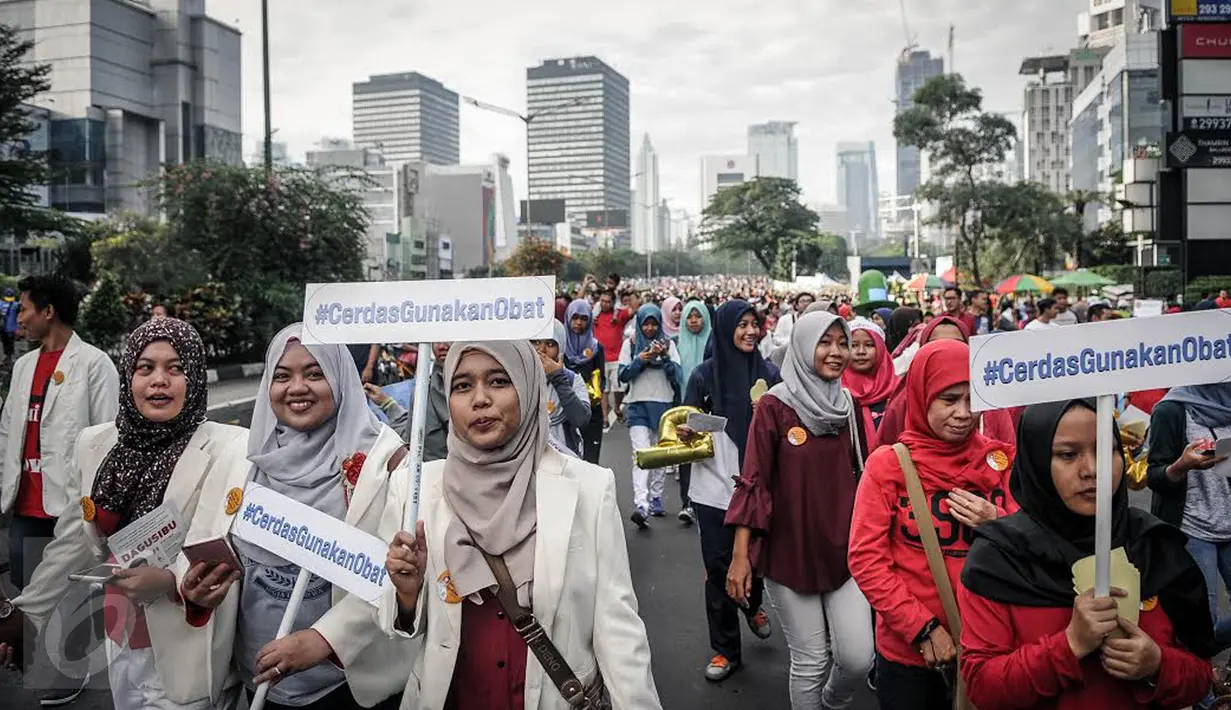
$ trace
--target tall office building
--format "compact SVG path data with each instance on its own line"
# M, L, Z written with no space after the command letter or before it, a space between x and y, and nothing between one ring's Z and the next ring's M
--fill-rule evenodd
M861 247L880 238L879 215L879 192L874 142L844 142L837 145L838 183L838 201L845 210L847 231L848 243Z
M1160 0L1090 0L1089 9L1079 14L1078 21L1079 44L1086 47L1110 48L1121 42L1126 35L1160 29L1162 25L1164 1Z
M632 242L634 250L641 253L653 252L664 247L665 235L659 232L661 204L659 180L658 156L651 142L648 134L646 134L638 151L636 163L636 182L632 218Z
M903 53L898 62L896 72L896 113L901 113L913 107L913 96L928 80L944 73L944 60L939 57L933 57L927 50L917 50ZM919 150L915 147L898 141L896 148L896 195L913 195L921 183L921 170Z
M375 149L389 162L411 161L442 165L454 165L460 161L459 96L439 82L416 72L374 75L366 81L353 83L352 133L357 147Z
M1054 192L1062 194L1070 189L1070 157L1069 124L1073 99L1076 93L1071 82L1069 55L1026 58L1019 69L1020 75L1033 77L1024 89L1022 129L1025 179L1042 184Z
M528 127L529 200L564 200L568 219L575 222L585 220L588 213L604 213L608 223L626 223L631 210L629 81L622 75L595 56L545 60L540 66L527 68L527 111L534 116Z
M165 166L202 158L234 164L242 163L241 118L241 36L239 31L205 15L205 0L99 0L75 2L36 1L0 2L0 22L17 28L35 44L28 61L51 65L50 88L31 102L46 111L48 160L52 175L48 203L53 207L75 213L99 213L122 210L151 215L157 208L143 184Z
M707 208L715 194L724 188L731 187L752 179L758 175L756 156L740 155L703 156L701 165L702 173L702 209Z
M360 190L368 218L365 248L365 280L381 280L385 277L388 258L387 235L398 231L399 219L396 195L397 170L377 152L369 148L356 147L348 141L325 139L318 143L316 150L306 151L305 162L309 167L328 168L344 168L361 170L371 182L366 184L349 177L343 178L344 186Z
M757 158L758 177L775 177L798 181L798 153L797 142L794 131L795 122L772 121L764 123L749 125L748 130L748 154Z

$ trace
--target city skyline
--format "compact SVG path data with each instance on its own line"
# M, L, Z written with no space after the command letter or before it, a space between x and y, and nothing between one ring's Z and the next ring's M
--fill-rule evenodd
M271 0L271 51L275 140L286 142L295 156L303 155L320 136L350 133L352 84L372 74L415 71L435 78L459 94L524 112L526 69L554 56L596 55L630 80L631 135L652 134L660 157L661 193L695 214L701 207L698 162L705 155L743 153L748 125L776 119L797 121L800 183L809 201L834 202L836 197L836 143L868 139L891 146L895 72L902 41L897 7L850 9L832 0L809 5L784 2L769 5L742 0L688 1L665 4L640 0L579 15L573 5L547 0L525 9L484 2L484 10L448 4L409 8L383 0L345 7L319 0L304 0L293 7ZM1072 46L1073 17L1088 4L1081 0L1062 0L1055 13L1039 13L1026 6L972 7L957 0L917 0L909 5L911 27L920 47L942 54L950 22L957 22L955 69L985 92L987 108L999 110L1020 106L1022 81L1015 75L1022 56ZM525 195L525 126L521 122L461 105L461 162L480 162L496 151L508 154L518 199ZM244 31L244 145L260 139L262 128L259 6L244 0L209 0L209 13ZM881 150L877 160L882 186L893 189L894 151ZM774 38L747 51L749 37ZM415 42L406 42L398 26L413 32Z

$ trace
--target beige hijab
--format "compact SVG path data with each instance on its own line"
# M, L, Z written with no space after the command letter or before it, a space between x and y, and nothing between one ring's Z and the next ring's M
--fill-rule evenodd
M503 366L519 396L520 422L517 432L501 448L480 450L458 436L459 427L451 423L448 435L448 454L444 465L443 482L445 498L455 516L445 534L444 558L457 593L464 597L496 586L496 579L475 544L492 555L503 555L522 605L530 609L537 523L535 489L535 472L548 443L550 429L546 404L547 388L541 361L528 341L454 343L446 357L444 375L446 393L450 390L455 371L465 353L476 350L489 354Z

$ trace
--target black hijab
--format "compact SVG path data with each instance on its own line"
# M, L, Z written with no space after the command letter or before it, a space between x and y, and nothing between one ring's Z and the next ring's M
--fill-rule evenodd
M750 390L758 379L764 379L767 385L774 385L778 379L756 349L749 353L739 350L734 343L734 334L745 313L757 313L752 305L743 300L731 299L717 309L709 344L712 348L712 357L700 366L705 368L704 376L709 379L712 413L727 418L725 430L738 449L740 463L742 467L748 433L753 413Z
M1018 447L1010 482L1011 494L1022 509L1013 515L979 526L960 579L970 591L995 602L1032 607L1070 607L1076 597L1071 568L1074 563L1095 553L1095 517L1075 514L1062 501L1051 476L1052 443L1060 420L1072 407L1096 408L1092 399L1079 399L1028 406L1018 426ZM1202 657L1211 657L1215 651L1205 583L1199 568L1185 549L1186 535L1143 510L1129 507L1127 482L1123 479L1112 500L1112 549L1122 546L1141 575L1141 600L1158 597L1185 648Z
M886 346L890 353L894 352L898 346L906 337L913 326L922 321L922 314L918 309L904 306L894 309L886 323Z

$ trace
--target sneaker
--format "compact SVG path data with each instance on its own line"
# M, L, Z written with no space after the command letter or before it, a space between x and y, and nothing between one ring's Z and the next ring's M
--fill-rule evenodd
M655 498L651 500L650 512L653 517L664 517L666 514L666 510L663 502L661 498Z
M768 639L772 634L772 625L766 612L762 609L757 611L755 615L747 618L748 625L753 634L761 639Z
M76 700L82 693L88 683L88 678L81 681L80 685L74 689L70 688L47 689L42 691L39 696L39 702L41 707L58 707L70 704Z
M691 525L695 523L695 515L691 507L685 507L679 511L677 517L680 522L686 525Z
M876 668L874 664L873 667L869 670L866 681L867 686L870 691L875 692L877 691L877 683Z
M648 517L645 508L639 505L630 517L630 520L642 530L646 529L648 526Z
M732 662L723 655L718 654L711 659L705 670L705 676L708 681L715 682L720 682L727 678L741 666L739 662Z

